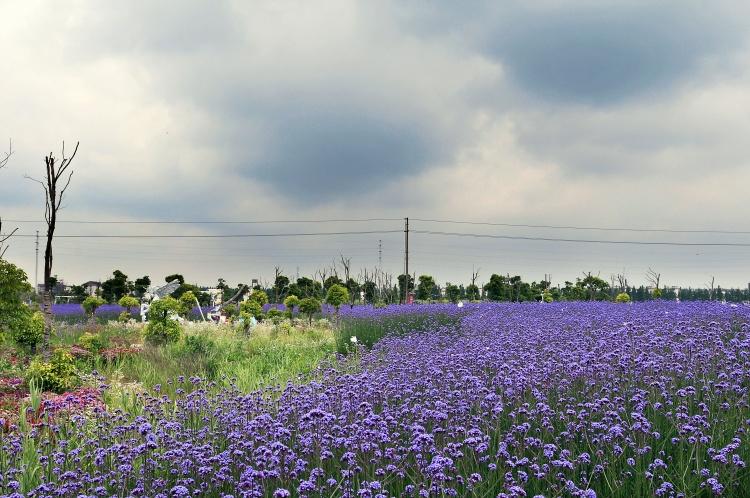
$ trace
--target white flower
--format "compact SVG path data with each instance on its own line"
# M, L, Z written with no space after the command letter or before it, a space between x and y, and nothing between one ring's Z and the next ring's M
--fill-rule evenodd
M462 301L459 301L457 304L458 307L461 308L465 305L464 304Z
M356 336L352 336L350 339L350 342L354 344L356 344L358 341Z

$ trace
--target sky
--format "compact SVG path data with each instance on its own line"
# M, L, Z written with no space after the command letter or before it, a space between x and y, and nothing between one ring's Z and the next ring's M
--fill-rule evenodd
M345 255L357 271L379 267L394 274L403 272L403 218L410 217L410 272L434 275L439 282L468 282L475 268L484 282L492 273L519 274L527 280L572 280L590 271L606 279L623 272L632 284L644 283L649 266L662 274L662 284L702 287L714 277L721 286L747 286L750 281L750 247L610 244L538 239L750 244L747 210L750 171L750 8L746 2L470 1L466 2L332 1L135 1L127 2L0 0L0 145L12 139L13 157L0 173L0 212L4 230L19 227L6 256L35 278L34 232L43 229L43 191L23 176L41 177L45 156L81 141L61 213L58 235L243 235L336 232L384 232L325 236L202 238L60 238L55 241L54 273L69 283L103 279L119 268L133 279L148 273L155 282L175 272L198 284L272 279L275 265L291 276L309 276ZM666 232L517 227L508 224L612 228L727 231L744 233ZM257 221L372 220L313 223L208 224L204 221ZM490 222L504 225L471 225L423 220ZM78 221L129 221L149 224L70 223ZM481 238L446 233L491 235Z

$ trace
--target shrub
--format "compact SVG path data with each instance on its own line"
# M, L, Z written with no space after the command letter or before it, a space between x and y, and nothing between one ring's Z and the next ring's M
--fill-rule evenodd
M117 302L120 306L129 310L133 308L138 308L140 305L140 301L136 298L132 296L124 296Z
M130 321L133 317L130 312L126 311L122 311L118 316L117 320L121 323L126 323Z
M180 308L179 312L180 316L187 317L196 305L198 301L195 295L192 291L185 291L179 298L179 302Z
M299 306L300 302L299 298L295 295L289 295L284 301L284 305L287 311L287 316L291 319L293 316L294 308Z
M145 329L144 334L145 340L152 344L159 345L178 341L181 333L181 327L173 318L180 310L180 303L175 299L171 297L166 297L153 302L149 308L148 317L149 321Z
M542 300L546 303L550 303L554 301L554 299L552 295L549 291L545 291L542 295Z
M171 319L164 322L156 322L150 321L147 325L144 331L144 339L148 342L154 345L160 345L179 341L181 333L181 327L176 321Z
M268 297L265 291L261 290L254 290L250 295L248 299L249 301L253 301L258 303L261 307L268 303L269 301Z
M319 300L313 297L308 297L300 301L299 307L300 311L308 317L308 321L311 326L312 323L312 318L314 314L321 311L321 304Z
M243 314L251 316L259 320L263 319L263 314L262 305L256 301L252 300L247 300L249 301L242 302L240 306L240 316L243 317Z
M26 371L26 382L41 385L43 389L58 393L62 393L75 387L78 382L78 372L74 362L74 358L69 351L63 348L55 350L50 361L46 362L39 359L33 359Z
M105 346L104 342L99 334L87 332L80 336L78 342L81 346L89 351L94 352L98 352L104 348Z
M662 295L662 291L660 289L656 288L655 288L652 293L654 299L660 299Z
M102 305L107 304L105 300L98 296L89 296L83 301L82 306L86 314L93 317L97 309Z
M283 312L275 308L268 310L267 316L272 322L274 325L278 325L283 320L283 316L284 316Z
M627 303L631 301L631 299L630 295L624 292L620 292L617 296L616 295L615 302L620 303Z
M387 305L384 300L379 300L375 302L374 307L374 308L379 309L386 308L387 306Z
M329 287L325 300L329 304L335 307L336 314L338 314L340 306L345 303L349 301L349 293L346 287L339 284L335 284Z
M44 333L44 315L40 312L32 312L26 309L15 322L11 332L13 341L20 346L35 351L36 345L42 340Z

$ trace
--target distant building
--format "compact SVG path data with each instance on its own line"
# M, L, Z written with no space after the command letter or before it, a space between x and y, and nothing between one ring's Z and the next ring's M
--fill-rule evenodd
M82 284L84 288L87 295L92 296L96 295L100 292L101 288L101 282L95 281L89 281Z

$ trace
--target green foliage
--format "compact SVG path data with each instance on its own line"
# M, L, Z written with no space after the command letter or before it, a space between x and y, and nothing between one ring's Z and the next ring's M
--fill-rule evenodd
M27 369L26 374L26 380L29 384L34 383L41 385L43 389L59 393L64 392L73 388L78 384L79 379L78 372L73 357L67 349L63 348L58 348L53 353L51 360L47 362L37 359L32 360Z
M454 285L456 284L447 283L445 290L446 297L450 302L455 304L459 301L461 292L458 286Z
M102 297L108 302L116 302L131 291L133 287L132 283L128 281L128 276L119 270L115 270L113 273L113 277L103 282L101 287L102 291Z
M292 294L285 299L283 304L286 308L289 319L293 317L294 309L300 305L300 300L297 296Z
M192 291L187 291L179 297L179 305L180 307L179 314L184 317L187 317L193 309L198 303L196 296Z
M97 333L86 332L82 334L78 340L80 346L92 352L98 352L106 346L101 336Z
M244 318L243 314L249 317L253 317L257 320L261 320L263 317L263 312L262 305L258 302L254 300L250 299L245 301L240 304L240 316Z
M181 333L181 328L178 322L170 319L165 322L161 322L149 321L144 331L144 339L151 344L156 345L161 345L176 342L179 340Z
M20 346L34 351L38 343L42 340L44 333L44 315L40 312L32 312L28 309L20 315L22 318L17 320L11 332L14 342Z
M475 301L480 299L480 290L478 286L474 284L469 284L466 288L466 298L472 301Z
M662 297L662 293L661 289L657 288L655 288L652 293L654 299L659 299Z
M130 321L133 317L131 313L127 311L122 311L118 316L117 321L120 323L126 323Z
M261 307L268 303L269 299L265 291L261 290L255 290L249 295L248 300L258 303Z
M554 298L552 294L548 291L544 291L542 295L542 300L546 303L550 303L554 301Z
M349 301L349 292L346 287L340 284L332 284L328 290L326 297L326 303L332 305L335 309L337 314L341 305Z
M103 298L96 296L89 296L83 301L82 306L86 314L93 317L95 313L98 308L107 303Z
M149 321L144 331L144 337L149 343L156 344L164 344L178 341L181 333L181 326L172 317L180 313L181 307L179 302L173 298L168 296L153 302L149 308L148 317Z
M27 281L26 273L21 269L11 263L4 260L0 259L0 331L13 329L17 321L23 321L27 319L28 309L23 302L23 295L32 291L31 285Z
M435 284L433 277L428 275L421 275L419 278L419 283L417 287L417 299L424 300L426 301L431 299L433 291Z
M321 304L319 300L313 297L309 297L301 300L299 306L300 312L304 314L308 317L309 324L312 325L312 319L313 315L321 311Z
M632 300L631 299L630 295L624 292L618 293L615 299L615 302L620 303L628 303Z
M184 284L185 282L185 278L180 274L172 274L165 277L165 282L168 283L173 282L171 281L177 280L180 284Z
M275 325L278 325L283 319L284 315L282 311L275 308L269 310L267 314L267 318L271 320Z
M127 309L138 308L140 305L140 301L136 298L132 296L124 296L118 300L118 304L122 307Z

